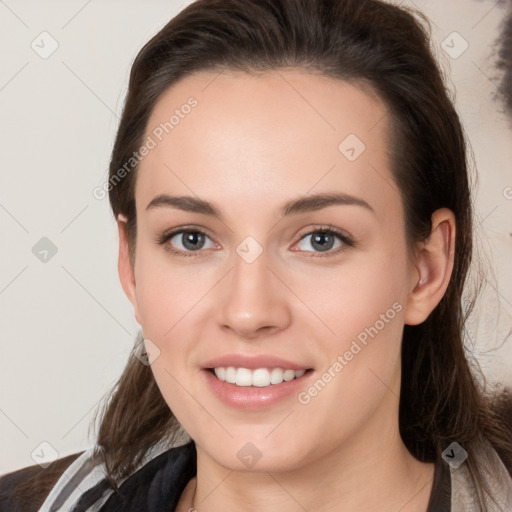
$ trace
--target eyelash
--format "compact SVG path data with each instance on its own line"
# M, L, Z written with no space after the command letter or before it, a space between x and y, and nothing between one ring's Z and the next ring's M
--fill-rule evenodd
M347 250L347 248L356 246L355 240L344 232L330 226L320 226L304 234L300 237L299 242L308 236L315 234L324 234L333 235L339 239L343 245L335 250L331 250L323 252L317 252L307 257L331 257ZM197 251L185 251L173 249L167 242L178 234L191 233L198 233L209 238L208 234L201 229L191 227L189 228L181 228L173 230L170 232L165 232L157 237L155 241L158 245L162 245L166 251L174 255L185 258L198 256L202 251L201 249ZM309 253L314 251L303 251ZM299 250L294 252L303 252Z

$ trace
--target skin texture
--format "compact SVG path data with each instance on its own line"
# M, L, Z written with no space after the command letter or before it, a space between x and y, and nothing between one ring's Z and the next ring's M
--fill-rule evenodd
M200 512L227 509L278 511L425 511L431 489L434 466L416 461L404 447L398 429L401 336L404 323L422 323L445 293L452 269L455 225L452 213L444 208L434 213L431 237L410 251L406 243L402 202L390 169L389 118L384 104L367 88L289 68L253 76L239 72L202 72L186 77L161 96L149 120L146 136L193 95L199 103L140 163L136 184L137 240L134 269L129 262L124 218L118 219L120 241L119 268L121 282L145 336L161 350L151 367L164 399L197 445L198 473L184 493L178 510L193 506ZM314 369L305 380L305 391L350 347L359 334L376 323L395 303L395 314L307 405L299 402L295 394L263 410L240 410L222 403L205 384L201 368L208 359L227 354L272 354ZM278 213L285 202L321 192L350 194L367 202L371 209L356 205L339 205L283 217ZM179 227L200 229L208 234L204 247L187 258L172 254L155 241L163 233ZM213 202L223 218L166 207L145 208L153 198L160 194L195 196ZM327 225L348 233L356 243L352 247L337 240L328 253L317 250L307 234ZM248 264L235 250L248 235L254 238L262 249L260 257ZM337 147L350 134L356 134L366 149L352 162ZM256 446L262 458L249 469L236 455L248 441ZM181 235L165 243L185 253Z

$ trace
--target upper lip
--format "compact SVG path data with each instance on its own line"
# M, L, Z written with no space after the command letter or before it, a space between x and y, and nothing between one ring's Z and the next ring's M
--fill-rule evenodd
M299 370L303 369L305 370L311 367L299 363L295 363L272 355L264 354L255 355L243 354L228 354L209 360L204 363L204 368L230 367L251 369L266 368L277 368Z

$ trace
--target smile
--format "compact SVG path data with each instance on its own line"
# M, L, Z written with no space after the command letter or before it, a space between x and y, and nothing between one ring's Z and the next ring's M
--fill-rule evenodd
M285 381L290 381L300 377L305 373L306 369L295 370L291 369L275 368L270 369L266 368L258 368L253 370L241 367L237 368L231 366L229 367L217 367L212 370L219 380L242 387L247 387L251 386L258 387L266 387L280 384Z

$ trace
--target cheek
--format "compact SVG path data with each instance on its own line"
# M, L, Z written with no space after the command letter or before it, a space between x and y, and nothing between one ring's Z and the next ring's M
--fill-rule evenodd
M349 410L354 413L353 420L360 419L377 405L389 387L395 387L394 380L400 367L400 354L403 325L403 313L407 296L407 277L403 270L407 267L407 255L404 244L391 244L379 251L370 251L360 254L336 272L318 272L307 280L297 278L297 294L307 298L308 306L330 330L327 336L316 336L318 352L322 354L322 366L319 370L321 381L318 386L322 391L317 395L315 390L305 390L304 401L314 400L319 410L331 410L330 420L338 416L335 411ZM310 334L313 321L303 327ZM342 425L349 420L342 414L339 419ZM332 403L338 404L341 408L332 409ZM318 333L328 332L322 328ZM316 325L322 327L317 320Z
M407 277L403 269L407 267L406 249L389 247L381 250L355 253L337 268L311 268L306 272L297 272L291 269L286 277L287 281L314 316L308 313L310 328L316 323L317 327L322 327L322 322L331 332L327 339L333 340L329 349L341 350L354 339L358 338L364 341L368 329L376 325L379 332L385 329L393 339L399 338L402 330L400 311L405 307L407 283ZM329 332L322 328L322 333Z
M317 281L318 286L314 295L310 295L311 306L334 333L327 337L317 336L318 352L323 354L323 365L318 370L318 378L312 385L303 389L299 395L296 422L305 424L304 435L321 432L326 441L337 442L358 432L380 406L385 403L392 408L398 403L401 340L403 328L403 313L405 300L403 268L406 262L405 256L384 254L363 259L345 273L341 271L336 278ZM326 433L324 425L331 425ZM280 441L287 442L285 436Z
M158 252L147 251L145 255L142 250L136 270L136 298L141 323L145 336L161 340L169 337L178 328L180 323L191 313L212 286L211 279L195 265L181 265L171 264L169 257Z
M194 265L171 265L168 258L150 251L139 259L136 279L138 279L136 291L140 320L145 339L149 338L158 348L158 357L151 363L151 369L164 399L180 423L185 426L188 433L193 436L197 435L193 425L204 424L206 419L197 402L191 397L198 395L193 389L197 376L197 368L192 375L191 370L187 364L190 360L190 353L194 348L198 340L198 328L203 324L197 316L201 311L201 300L212 286L211 279L201 274Z

